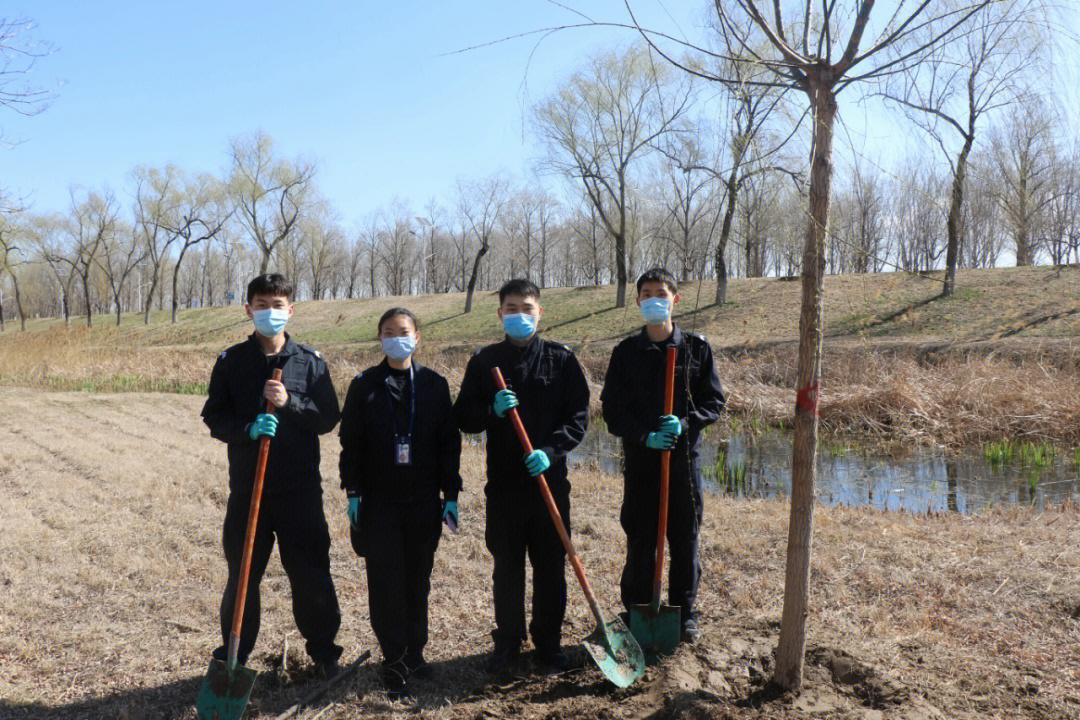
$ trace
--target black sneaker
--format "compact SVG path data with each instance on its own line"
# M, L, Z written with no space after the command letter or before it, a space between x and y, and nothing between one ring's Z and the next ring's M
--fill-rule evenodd
M537 658L540 664L557 672L564 672L570 669L571 665L569 660L565 653L560 649L556 648L551 650L537 650Z
M425 661L422 653L410 654L406 656L405 662L409 675L410 679L428 680L435 674L433 668Z
M496 649L489 657L485 667L485 672L491 675L497 675L502 674L508 671L513 663L517 660L520 652L519 648L513 648L511 649Z
M408 675L408 671L404 664L399 662L391 665L384 664L380 671L380 678L382 682L389 700L394 701L399 700L405 697L409 694L409 689L407 683Z
M681 641L688 644L694 644L702 638L702 633L698 627L697 617L691 617L682 624L681 635Z

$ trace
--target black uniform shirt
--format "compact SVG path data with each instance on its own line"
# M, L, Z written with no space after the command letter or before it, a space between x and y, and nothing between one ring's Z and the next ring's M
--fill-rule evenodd
M246 341L229 348L220 354L212 370L207 399L201 414L213 437L227 443L231 490L249 491L253 485L259 443L248 435L249 426L266 408L264 386L274 367L282 368L282 381L289 396L287 404L274 412L280 421L275 437L271 440L265 478L264 492L270 493L302 488L318 487L322 480L319 472L320 454L318 435L332 431L340 417L339 404L326 363L319 353L295 342L286 334L286 342L280 353L271 357L263 353L254 333Z
M339 461L341 484L349 496L360 496L377 502L392 503L434 502L442 491L443 499L456 501L462 485L460 470L461 438L454 421L448 383L440 374L413 361L412 383L408 371L393 370L385 359L381 363L356 376L351 382L342 412L340 439L342 449ZM417 395L410 442L411 463L406 466L396 465L396 438L409 433L410 393Z
M699 432L707 425L718 420L725 403L725 399L709 343L699 335L684 332L676 325L670 338L660 342L651 342L644 327L641 332L622 341L613 350L601 395L603 417L611 434L622 438L628 474L644 464L659 466L659 452L647 448L645 444L648 434L656 429L664 410L664 374L666 366L666 348L674 345L677 349L673 414L681 420L684 430L672 454L673 470L697 457Z
M583 371L575 355L566 346L545 340L535 335L525 347L519 347L508 340L483 348L474 354L468 363L454 410L460 429L468 433L487 432L487 492L519 492L523 487L536 488L523 462L524 451L508 417L498 418L492 407L497 388L491 373L492 367L499 367L507 384L517 395L521 419L535 449L544 450L552 463L545 476L553 493L568 492L566 457L584 438L588 422L589 388Z

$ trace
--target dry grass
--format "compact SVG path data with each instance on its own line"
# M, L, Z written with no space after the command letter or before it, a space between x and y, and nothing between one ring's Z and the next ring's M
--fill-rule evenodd
M309 711L307 717L463 718L760 718L831 717L1064 718L1080 714L1080 510L1071 505L1037 513L1022 509L998 509L976 516L890 514L867 509L817 508L808 687L801 698L771 697L758 684L769 669L781 607L787 503L708 497L701 544L706 571L700 598L707 636L704 643L678 654L629 691L613 691L589 667L552 677L529 674L505 684L488 685L479 668L491 645L490 558L484 547L480 449L466 444L462 534L443 538L434 571L429 654L438 676L406 704L387 704L370 667ZM198 422L199 398L173 395L62 393L0 388L0 600L0 716L7 718L189 718L210 650L217 643L216 612L225 573L218 538L226 494L225 453ZM261 675L246 718L267 720L310 689L290 612L287 582L275 556L264 582L263 630L251 662ZM574 536L603 606L614 610L624 542L617 518L621 482L585 467L572 473ZM350 656L375 645L368 622L362 567L345 542L344 502L336 486L336 440L324 440L324 495L333 538L332 569L345 615L340 638ZM592 629L581 594L572 586L565 637L571 644ZM859 672L840 674L827 658L848 652ZM286 642L289 648L286 670L280 660Z

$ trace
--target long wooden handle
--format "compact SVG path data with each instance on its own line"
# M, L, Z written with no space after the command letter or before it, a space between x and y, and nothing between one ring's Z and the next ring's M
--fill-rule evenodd
M585 595L593 615L601 629L605 627L605 619L589 583L582 565L567 531L544 475L540 474L536 478L545 503L581 587ZM516 408L511 408L507 414L526 453L531 455L533 448ZM499 368L494 366L492 373L497 387L501 390L508 389Z
M245 605L257 523L260 507L270 443L270 437L263 435L259 441L259 452L248 516L239 579L234 606L228 649L228 666L231 670L236 664L243 616ZM271 380L280 381L282 374L281 368L275 368L272 373ZM266 414L273 414L275 409L273 402L267 401Z
M658 532L657 536L652 608L659 611L665 554L665 544L668 519L670 484L670 449L661 452ZM671 415L673 411L675 369L677 356L677 347L667 347L665 377L664 414Z

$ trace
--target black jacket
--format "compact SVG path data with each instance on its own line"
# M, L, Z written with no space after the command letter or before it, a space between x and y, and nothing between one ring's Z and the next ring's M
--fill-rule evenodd
M248 436L248 427L267 407L262 390L274 367L282 367L282 380L289 397L287 405L275 411L279 422L275 437L271 440L263 491L269 493L319 486L321 482L319 435L332 431L340 417L339 405L327 366L319 353L292 341L286 333L286 345L276 357L266 357L253 333L248 340L229 348L220 354L212 370L207 399L201 414L213 437L227 443L231 491L250 491L253 484L259 443Z
M566 457L584 438L588 420L589 389L583 370L569 347L534 336L526 347L518 347L507 340L478 350L469 361L454 408L459 428L466 433L487 432L487 494L503 492L514 493L525 487L536 488L536 483L528 474L523 462L524 452L508 416L500 419L491 408L497 389L490 368L499 367L507 384L517 395L520 416L534 448L546 452L552 465L544 475L554 494L569 492Z
M646 447L645 442L649 433L655 430L664 410L664 373L666 366L666 348L674 344L677 348L673 414L681 420L684 431L672 452L672 471L685 473L698 455L698 441L701 429L718 420L726 400L716 372L711 347L705 339L693 333L684 333L676 324L671 338L660 344L651 341L645 330L620 342L613 350L601 394L602 412L609 431L623 440L627 476L639 473L658 476L660 452Z
M396 372L384 361L356 376L351 382L343 408L340 435L342 450L339 461L341 485L349 495L386 503L407 503L438 499L441 490L444 499L456 501L462 485L460 474L461 439L454 420L448 383L440 374L413 361L416 400L411 445L411 465L396 466L394 428L401 435L407 434L411 390L406 377L392 377Z

